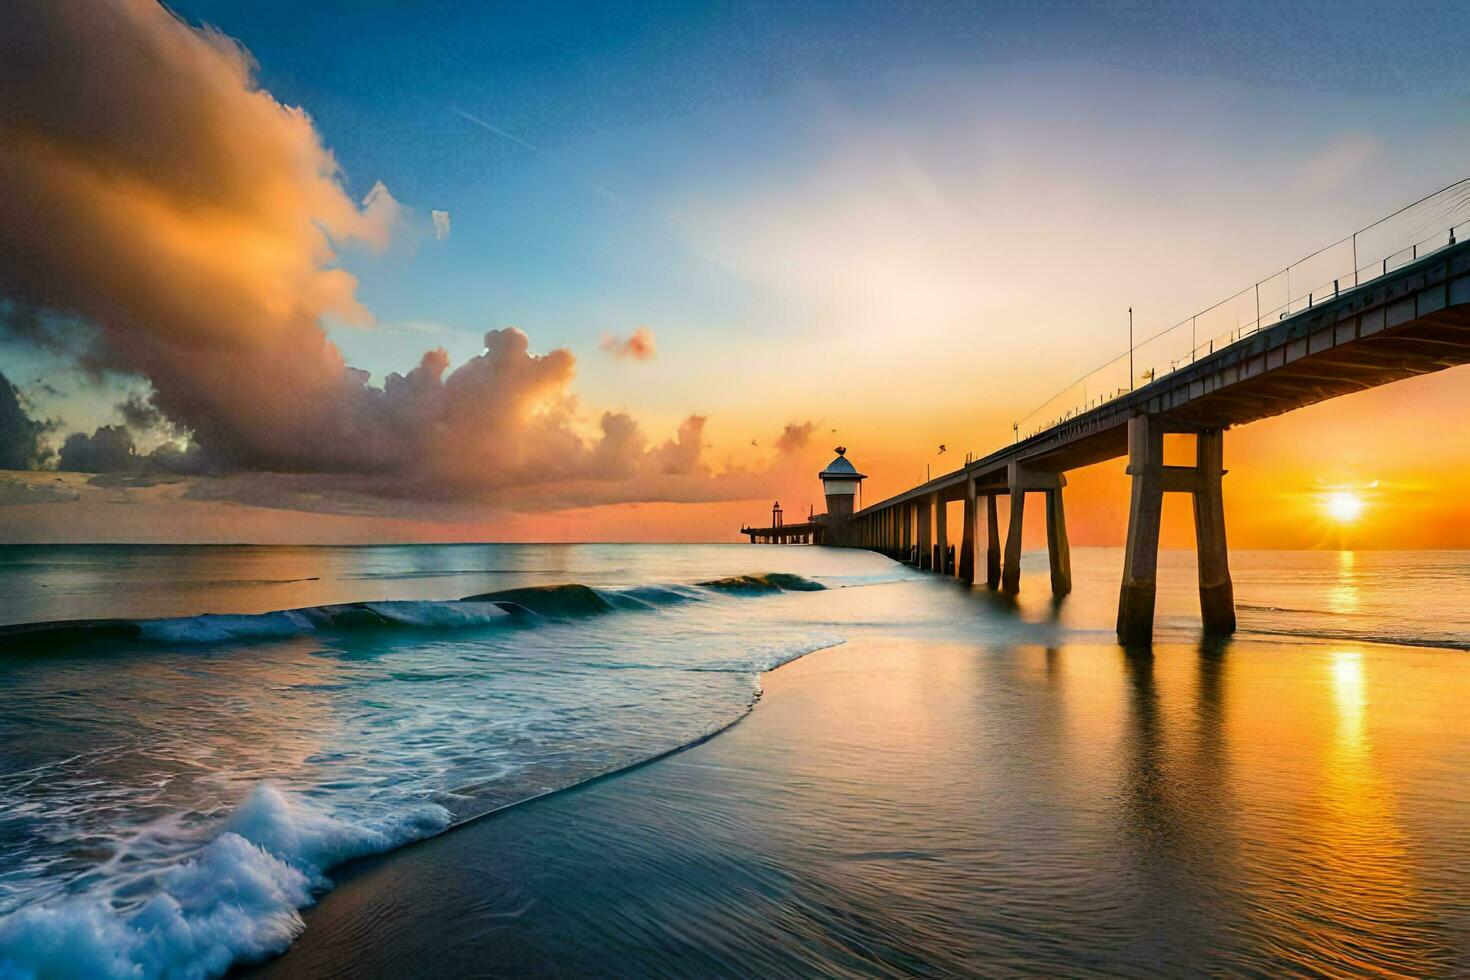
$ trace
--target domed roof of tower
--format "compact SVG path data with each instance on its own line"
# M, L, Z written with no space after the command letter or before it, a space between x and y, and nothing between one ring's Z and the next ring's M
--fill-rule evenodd
M846 447L838 446L835 451L839 455L818 475L820 479L837 479L848 478L861 480L866 478L865 474L858 472L851 462L845 457Z

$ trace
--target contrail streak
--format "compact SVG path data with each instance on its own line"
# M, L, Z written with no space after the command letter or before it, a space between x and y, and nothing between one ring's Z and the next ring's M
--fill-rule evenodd
M622 207L627 207L627 202L617 194L596 184L580 179L573 174L551 154L545 150L502 129L472 114L452 106L451 111L468 121L525 149L536 154L560 169L578 185L601 195Z

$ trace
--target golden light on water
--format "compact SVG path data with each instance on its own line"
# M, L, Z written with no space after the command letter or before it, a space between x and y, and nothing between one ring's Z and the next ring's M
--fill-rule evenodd
M1323 511L1328 518L1340 524L1350 524L1356 522L1362 515L1364 508L1363 497L1351 491L1339 490L1327 494L1322 501Z

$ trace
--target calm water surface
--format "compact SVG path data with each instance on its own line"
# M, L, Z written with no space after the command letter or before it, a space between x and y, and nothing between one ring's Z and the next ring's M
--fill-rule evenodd
M1120 554L1078 549L1075 595L1057 605L1046 593L1044 555L1029 555L1020 605L914 573L865 552L746 546L446 546L375 548L0 548L0 622L108 617L143 621L141 637L46 652L7 650L0 677L0 975L72 962L86 975L211 971L285 948L328 867L692 742L744 716L757 698L760 672L803 655L789 699L703 747L618 781L633 786L685 768L686 807L655 806L603 823L567 796L516 814L528 841L561 841L522 877L552 876L575 854L581 874L618 878L591 891L634 887L607 855L632 850L657 936L681 921L698 925L692 947L645 942L643 969L684 975L709 965L710 950L758 937L767 968L807 972L1022 969L1115 972L1203 962L1222 972L1457 974L1470 970L1470 770L1469 559L1448 554L1237 554L1234 559L1242 632L1231 644L1199 646L1190 555L1165 555L1155 655L1126 656L1111 639ZM573 582L594 587L611 610L515 617L453 599L494 589ZM562 915L561 966L580 967L574 935L597 928L569 897ZM722 577L770 571L803 576L783 590L699 586ZM373 625L278 611L374 601ZM685 847L713 869L680 905L690 875L659 872ZM729 814L730 799L762 800L764 816ZM752 857L723 873L706 848ZM699 753L725 753L723 769L690 771ZM584 846L619 825L623 849Z

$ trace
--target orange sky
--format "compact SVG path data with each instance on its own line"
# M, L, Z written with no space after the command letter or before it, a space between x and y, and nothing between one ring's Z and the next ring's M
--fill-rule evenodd
M1470 373L1462 369L1426 376L1337 399L1226 433L1226 488L1227 532L1231 547L1257 549L1425 549L1470 547L1470 502L1462 489L1470 468L1470 441L1462 438L1456 422L1470 409ZM82 498L73 502L17 504L4 508L3 540L349 542L476 540L565 541L737 541L740 524L768 521L769 499L690 504L622 504L540 513L489 512L483 520L421 521L401 518L331 515L182 498L170 488L89 487L83 474L12 473L7 480L65 487ZM1127 523L1128 485L1122 458L1069 473L1065 495L1069 535L1074 546L1120 546ZM852 439L848 453L870 477L864 490L867 503L912 485L929 453L913 453ZM814 443L807 451L809 475L794 471L778 490L789 513L820 505L816 472L831 454ZM1163 546L1192 547L1192 512L1187 495L1168 495L1164 506ZM1346 526L1326 516L1323 497L1340 489L1356 494L1365 502L1362 518ZM1027 509L1026 547L1045 547L1042 508ZM1167 454L1188 453L1185 436ZM952 526L959 525L959 504L952 504Z

